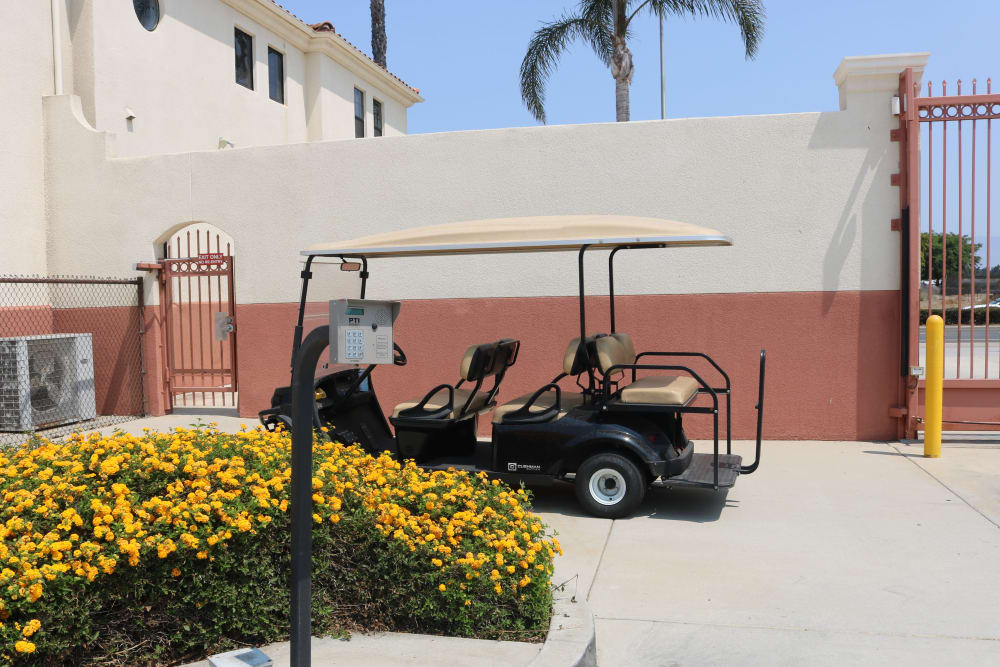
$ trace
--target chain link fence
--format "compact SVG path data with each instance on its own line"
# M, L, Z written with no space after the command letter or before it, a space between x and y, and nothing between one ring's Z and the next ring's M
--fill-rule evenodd
M0 276L0 447L18 444L37 434L52 439L75 431L95 429L136 418L146 413L143 386L142 325L142 279L106 279L91 277L22 277Z

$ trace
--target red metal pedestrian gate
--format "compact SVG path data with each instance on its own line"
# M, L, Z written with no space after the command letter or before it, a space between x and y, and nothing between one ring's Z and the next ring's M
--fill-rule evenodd
M892 179L900 186L902 247L902 311L903 328L900 391L905 407L894 410L900 421L900 436L912 438L921 427L925 385L920 373L925 365L924 321L929 314L940 314L945 321L944 427L953 430L1000 430L1000 305L991 305L1000 294L1000 271L991 265L999 253L992 253L991 215L993 119L1000 119L1000 94L991 93L991 81L987 79L984 92L975 79L964 88L960 80L949 96L947 82L940 83L940 95L934 96L934 86L929 82L923 97L910 68L899 76L900 129L893 131L893 139L900 142L900 171Z
M161 260L160 283L164 317L166 384L171 409L185 407L237 406L238 394L237 354L234 297L234 261L231 244L209 229L196 228L174 236L165 246L165 258Z

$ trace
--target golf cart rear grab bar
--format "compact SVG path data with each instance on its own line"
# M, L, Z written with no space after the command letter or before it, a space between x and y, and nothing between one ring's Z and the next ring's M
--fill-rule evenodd
M749 474L754 472L758 468L761 457L762 427L764 400L765 366L766 366L766 350L762 349L760 355L758 397L758 401L755 407L757 411L756 438L756 443L755 458L752 464L740 467L740 474Z
M726 394L726 451L727 455L731 455L731 383L729 375L707 354L699 352L664 352L649 351L640 353L636 357L636 363L642 356L656 356L667 357L671 356L680 357L696 357L705 359L715 368L725 381L725 391L715 389L715 392ZM635 382L635 369L632 372L632 378Z
M711 357L704 353L696 352L669 352L647 351L636 354L636 362L644 356L652 356L667 357L671 356L680 357L699 357L708 361L719 373L725 381L726 388L728 391L731 387L730 377Z

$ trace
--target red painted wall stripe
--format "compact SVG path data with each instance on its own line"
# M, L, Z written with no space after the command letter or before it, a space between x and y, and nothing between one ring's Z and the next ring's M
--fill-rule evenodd
M894 439L897 422L888 416L888 408L896 403L898 383L898 291L843 291L676 295L629 295L616 298L617 329L631 333L639 350L705 351L731 374L734 390L733 420L734 438L753 437L759 349L768 349L765 431L767 439ZM457 381L459 360L466 346L507 336L522 340L521 356L501 387L501 402L537 388L559 373L564 347L578 332L578 300L573 297L538 297L534 298L449 299L405 301L395 328L397 342L405 349L410 363L404 368L386 367L376 370L374 382L384 408L388 413L397 402L419 396L436 384ZM296 307L294 303L237 305L241 415L251 419L269 403L273 388L289 382L289 357ZM588 332L608 332L608 298L591 296L588 300ZM710 433L710 422L700 415L687 419L689 433L698 438ZM312 304L312 312L325 312L325 304ZM483 418L480 431L489 431L489 418ZM318 318L306 321L316 327L324 321Z

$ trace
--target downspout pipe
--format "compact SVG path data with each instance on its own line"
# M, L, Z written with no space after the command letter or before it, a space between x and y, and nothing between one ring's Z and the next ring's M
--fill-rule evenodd
M51 14L52 36L53 60L54 95L63 95L63 84L62 61L60 12L59 4L59 0L51 0Z

